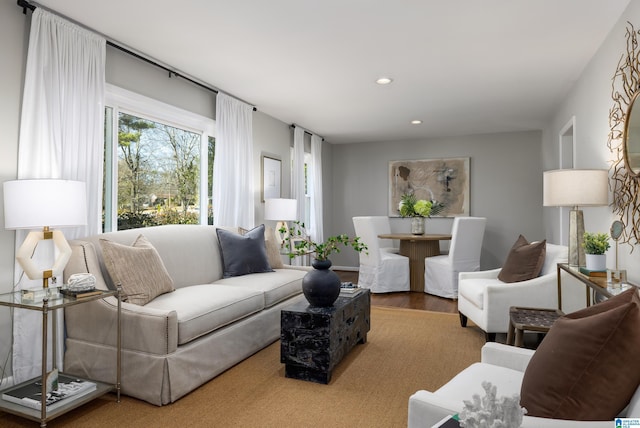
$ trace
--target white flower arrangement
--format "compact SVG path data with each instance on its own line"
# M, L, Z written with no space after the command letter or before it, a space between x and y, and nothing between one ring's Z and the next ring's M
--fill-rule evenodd
M492 385L490 382L485 381L481 384L486 394L482 399L478 394L474 394L471 401L465 400L463 410L459 413L461 427L470 428L517 428L521 426L524 414L528 411L519 404L520 398L517 393L509 397L503 397L497 398L497 387Z

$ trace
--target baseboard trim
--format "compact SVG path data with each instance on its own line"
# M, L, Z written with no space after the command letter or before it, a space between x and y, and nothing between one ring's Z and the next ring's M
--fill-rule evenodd
M333 270L348 271L352 271L356 272L360 270L359 269L358 267L350 266L333 266L332 268Z

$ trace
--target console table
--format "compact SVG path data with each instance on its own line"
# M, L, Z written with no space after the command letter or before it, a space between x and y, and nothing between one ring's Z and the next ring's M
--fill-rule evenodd
M567 263L557 263L557 281L558 303L558 309L562 309L561 276L561 271L566 272L574 278L586 285L586 306L591 306L591 289L609 298L629 289L630 287L637 286L628 282L624 285L615 287L607 284L607 279L604 277L590 277L580 272L579 267L577 266L572 266Z
M400 241L399 254L409 258L410 268L410 291L424 292L425 287L424 282L425 258L428 257L440 255L440 240L451 240L451 235L439 234L432 234L416 235L408 233L393 233L391 234L382 234L377 236L382 239L392 239Z
M281 362L285 364L285 377L326 384L330 382L333 369L357 343L365 343L370 326L370 293L368 289L363 289L351 295L341 294L332 307L313 307L304 301L290 306L281 311Z

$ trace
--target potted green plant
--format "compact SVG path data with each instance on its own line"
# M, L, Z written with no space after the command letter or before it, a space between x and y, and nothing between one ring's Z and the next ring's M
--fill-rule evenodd
M606 257L605 252L610 248L609 237L608 233L595 233L585 232L583 236L583 247L585 254L586 268L589 270L606 270Z
M367 245L360 241L359 237L349 237L346 233L329 237L323 242L314 242L307 233L304 223L297 221L289 228L283 226L278 231L285 236L281 246L291 259L297 256L313 255L314 259L312 262L313 270L307 273L303 279L303 293L312 306L325 307L332 306L340 292L341 282L337 274L329 269L332 264L328 257L334 253L339 253L342 247L350 247L357 252L368 251Z

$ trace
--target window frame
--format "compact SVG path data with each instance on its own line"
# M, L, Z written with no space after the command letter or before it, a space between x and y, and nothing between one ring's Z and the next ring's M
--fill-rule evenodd
M117 172L118 146L117 142L119 113L124 113L185 130L200 135L200 151L199 220L200 224L208 224L209 185L208 180L208 142L209 136L215 138L216 125L215 120L148 97L108 83L105 85L105 128L110 125L110 129L105 129L105 180L109 185L105 186L104 202L105 218L104 232L117 230L117 200L117 193L118 179ZM109 125L106 120L109 115L113 119ZM107 115L107 109L111 109L111 113ZM106 140L111 137L108 144Z

